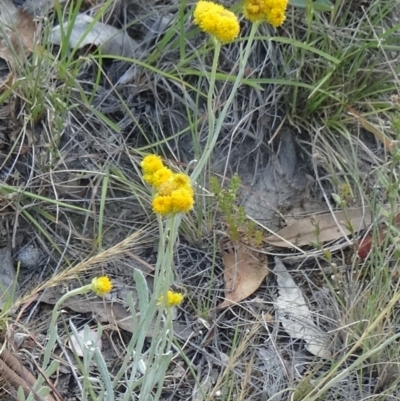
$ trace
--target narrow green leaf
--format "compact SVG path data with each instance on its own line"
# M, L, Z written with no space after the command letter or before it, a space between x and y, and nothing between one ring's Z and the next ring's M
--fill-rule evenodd
M332 11L334 6L333 5L329 0L317 0L313 3L313 7L315 11Z
M142 314L144 314L147 312L149 303L149 292L147 282L143 274L140 270L136 269L134 269L134 271L133 276L135 281L139 302L139 309Z
M306 0L290 0L289 3L292 6L300 8L306 8Z
M312 1L312 6L315 11L332 11L333 9L333 4L329 1L331 0L317 0L313 2ZM292 6L300 8L306 8L307 6L307 0L290 0L289 3Z

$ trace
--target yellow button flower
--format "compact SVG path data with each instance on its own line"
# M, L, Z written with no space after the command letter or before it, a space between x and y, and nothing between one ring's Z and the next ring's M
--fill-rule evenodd
M288 3L288 0L244 0L244 6L243 11L246 18L252 22L261 21L265 21L275 27L278 27L282 25L286 18L286 15L285 15Z
M175 191L172 192L171 196L173 208L173 212L177 213L180 212L186 213L190 211L193 207L194 203L193 194L193 192L191 188L180 188Z
M157 188L158 187L167 181L172 177L173 177L173 171L166 167L162 167L162 168L158 170L152 175L151 182L152 185Z
M170 307L177 306L182 302L184 297L183 294L169 290L170 291L167 291L166 297L162 296L158 297L157 305L166 307Z
M161 158L157 155L149 155L145 157L141 163L141 166L144 174L147 175L153 174L164 166Z
M178 173L174 175L173 180L175 184L176 182L177 187L182 187L189 186L190 188L190 179L188 175L186 174L180 173Z
M245 0L244 5L244 16L249 20L253 22L266 19L265 18L265 13L267 0Z
M201 30L216 37L216 38L222 42L229 42L235 39L238 35L240 31L240 26L236 15L221 5L208 1L201 0L197 4L194 11L194 23L199 26Z
M190 211L193 207L194 203L193 195L193 191L191 187L183 187L173 191L170 195L166 196L161 195L157 194L153 200L153 211L158 214L163 215L173 214L178 213L186 213Z
M286 19L285 10L278 8L274 8L268 13L267 18L267 22L271 25L275 27L278 27L282 25Z
M170 196L166 196L156 195L153 200L152 207L153 205L153 211L157 214L164 216L172 213L173 209L172 200Z
M158 187L167 181L173 176L173 172L168 168L167 167L163 167L153 173L145 174L143 176L144 181L153 186L156 188Z
M180 188L186 188L190 190L191 190L191 188L190 179L188 175L182 173L178 173L176 174L175 174L157 188L158 195L165 196L169 196L173 193L172 192Z
M145 158L141 164L144 173L143 178L148 184L152 185L156 192L152 202L154 212L163 216L178 213L185 213L191 210L194 204L194 192L191 186L190 179L187 174L179 173L174 174L173 171L163 165L161 159L155 155L150 155Z
M112 290L113 286L111 281L109 277L105 276L100 276L102 277L96 277L92 279L91 286L92 291L97 295L102 296L108 293Z

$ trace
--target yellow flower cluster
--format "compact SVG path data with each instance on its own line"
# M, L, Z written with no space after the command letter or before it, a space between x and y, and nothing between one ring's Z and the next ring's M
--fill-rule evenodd
M173 214L182 212L184 213L188 212L193 208L194 202L194 194L188 175L181 173L173 173L169 168L165 167L160 157L156 155L149 155L144 158L141 164L143 172L143 179L156 190L156 194L153 200L153 211L158 214L163 215Z
M286 15L285 15L288 3L288 0L244 0L244 14L247 19L253 22L263 20L275 27L278 27L282 25L286 18Z
M112 290L113 286L111 281L109 277L105 276L100 276L102 277L96 277L92 279L91 286L92 291L97 295L102 296L108 293Z
M240 31L240 27L238 19L235 14L224 7L222 5L216 4L210 1L205 1L201 0L196 5L194 13L194 23L199 26L201 30L216 37L216 38L222 42L229 42L235 39L238 35Z
M184 297L183 294L169 290L170 291L167 291L166 297L162 296L161 295L158 299L157 305L166 307L170 307L177 306L182 302Z

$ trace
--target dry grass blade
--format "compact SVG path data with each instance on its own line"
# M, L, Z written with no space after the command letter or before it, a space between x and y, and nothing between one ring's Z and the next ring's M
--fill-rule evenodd
M350 106L346 106L347 111L348 109L349 114L353 116L360 122L364 129L373 134L378 140L382 142L386 149L393 151L396 145L396 141L392 141L392 140L386 137L386 135L370 123L353 108Z
M78 264L72 268L55 275L46 282L36 288L29 294L17 301L17 305L21 304L35 296L39 292L47 288L53 287L71 279L76 278L83 272L94 268L104 262L109 261L117 256L125 253L129 253L133 245L137 243L140 238L143 238L143 231L137 231L116 245Z

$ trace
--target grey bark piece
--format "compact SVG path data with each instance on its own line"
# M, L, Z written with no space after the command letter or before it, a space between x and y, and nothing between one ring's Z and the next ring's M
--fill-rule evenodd
M3 307L6 303L11 301L11 304L15 299L17 291L18 292L17 288L15 271L12 260L10 250L7 246L3 248L0 248L0 309L3 309Z
M299 171L301 167L296 154L296 148L292 132L288 129L284 128L275 140L278 145L275 154L271 155L269 159L268 164L264 169L258 169L256 179L253 176L242 179L242 183L244 187L249 187L249 191L244 194L243 204L248 215L255 219L262 221L269 220L273 217L278 206L290 198L291 199L304 190L308 182L306 176Z

